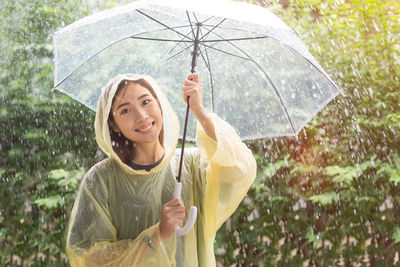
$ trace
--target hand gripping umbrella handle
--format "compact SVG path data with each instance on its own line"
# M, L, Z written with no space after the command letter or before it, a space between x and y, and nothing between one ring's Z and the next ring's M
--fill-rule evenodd
M182 228L178 226L175 227L175 231L177 235L186 235L192 228L193 227L197 217L197 207L193 206L191 206L189 214L188 219L185 226ZM175 199L179 198L180 200L182 185L180 182L177 182L176 184L174 193Z

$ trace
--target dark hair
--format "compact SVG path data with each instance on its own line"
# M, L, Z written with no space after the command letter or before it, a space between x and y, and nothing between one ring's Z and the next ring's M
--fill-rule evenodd
M113 115L112 108L111 109L108 118L108 123L111 140L113 149L124 163L128 163L128 162L132 161L135 156L135 147L133 142L125 137L121 132L114 132L111 125L116 125ZM117 94L124 88L126 88L130 84L134 84L139 85L149 90L152 95L156 100L162 113L161 105L152 87L144 80L140 79L141 80L134 81L126 80L122 80L119 84L117 89L114 95L111 106L111 108L116 99ZM161 131L159 135L159 140L161 145L163 146L164 130L164 126L162 126Z

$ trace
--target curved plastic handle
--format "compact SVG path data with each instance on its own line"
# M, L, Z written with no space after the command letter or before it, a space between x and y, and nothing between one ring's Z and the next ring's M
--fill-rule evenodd
M175 227L175 231L177 235L186 235L193 227L195 223L197 216L197 207L193 206L190 209L188 219L185 226L181 228L182 227L177 226ZM182 184L179 182L177 182L175 186L175 190L174 193L175 199L178 198L180 199L181 194Z

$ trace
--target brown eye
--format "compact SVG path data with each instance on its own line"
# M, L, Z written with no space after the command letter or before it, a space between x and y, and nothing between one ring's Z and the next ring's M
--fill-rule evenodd
M149 104L148 103L152 100L147 99L143 101L143 105Z
M129 112L131 110L129 109L125 109L121 111L121 114L125 114Z

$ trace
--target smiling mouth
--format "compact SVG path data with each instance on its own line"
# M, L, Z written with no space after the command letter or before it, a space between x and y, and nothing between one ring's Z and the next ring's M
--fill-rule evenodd
M141 129L137 129L134 131L139 132L145 132L149 130L154 126L155 122L154 120L148 127Z

